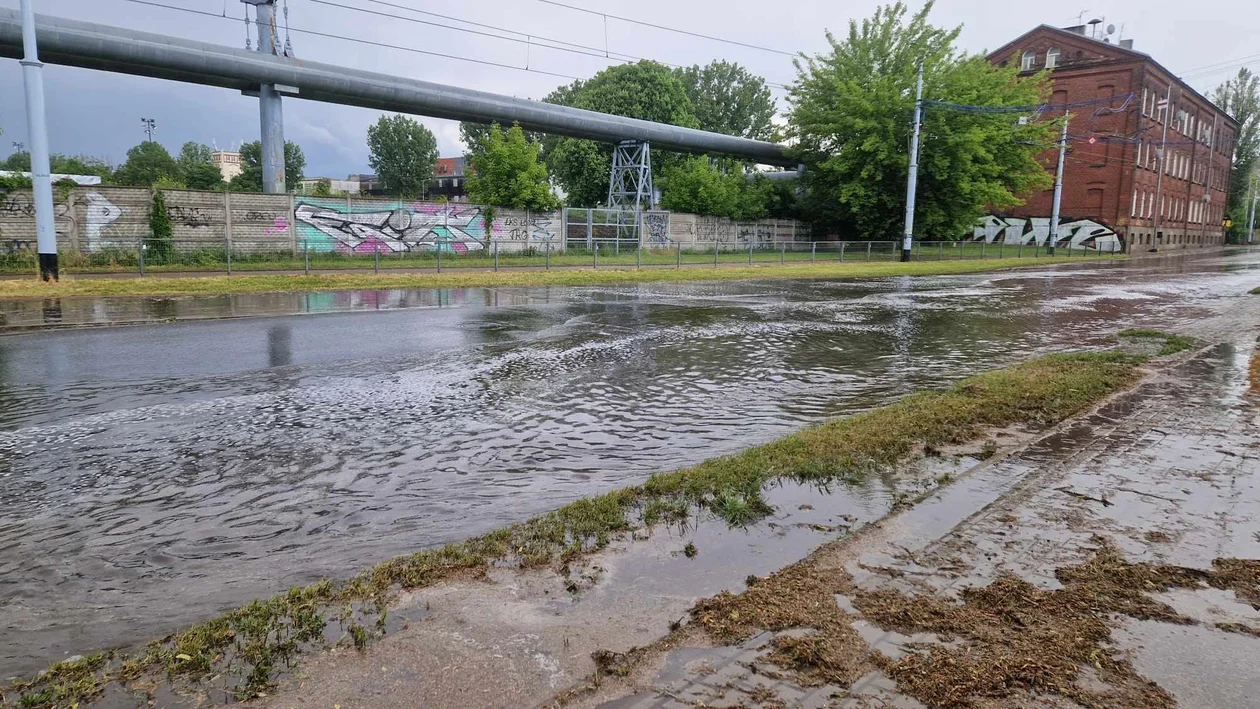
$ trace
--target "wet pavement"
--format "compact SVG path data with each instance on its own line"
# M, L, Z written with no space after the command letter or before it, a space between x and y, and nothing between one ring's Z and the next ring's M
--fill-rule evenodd
M1260 331L1260 308L1249 307L1233 316L1202 323L1205 335L1225 341L1186 362L1169 368L1090 415L1004 459L977 468L909 510L885 520L864 535L827 544L814 555L818 569L843 568L856 589L958 597L964 589L987 586L1002 574L1012 574L1044 589L1063 588L1054 571L1089 560L1104 538L1117 546L1130 563L1150 562L1208 570L1215 558L1260 559L1260 422L1254 394L1248 396L1245 371ZM849 686L813 684L768 659L774 637L799 631L764 632L732 647L683 646L665 649L646 661L640 677L612 683L570 706L606 709L680 709L684 707L924 707L876 668ZM1260 660L1260 610L1227 591L1203 587L1156 594L1189 620L1178 624L1118 617L1104 653L1129 660L1138 674L1170 692L1177 706L1199 709L1244 709L1255 706L1260 687L1254 668ZM908 636L872 625L843 595L836 598L871 653L878 651L895 661L908 653L946 644L931 635ZM975 707L1082 707L1055 694L1014 691L1011 696L976 697ZM1137 707L1100 680L1084 667L1077 684L1112 697L1106 706Z
M808 423L881 405L907 393L1053 349L1101 344L1115 330L1132 325L1190 330L1218 326L1260 280L1260 254L1234 252L1014 273L940 278L642 285L612 288L472 289L399 296L398 301L425 306L350 313L27 334L0 338L0 652L0 676L31 671L68 653L157 635L255 597L326 575L341 577L392 555L473 535L587 495L642 481L651 471L675 468L771 439ZM730 580L722 575L676 596L683 602ZM875 514L887 498L878 482L865 493ZM766 556L770 569L782 564L790 554ZM333 294L366 303L377 296Z

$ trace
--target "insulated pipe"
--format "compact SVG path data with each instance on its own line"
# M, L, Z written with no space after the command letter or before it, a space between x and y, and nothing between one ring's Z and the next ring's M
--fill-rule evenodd
M251 91L265 84L274 84L281 93L318 101L481 123L520 124L524 129L612 143L626 140L649 141L654 148L683 152L724 154L764 164L795 167L798 161L788 156L786 148L778 144L516 98L485 92L279 56L273 56L207 43L39 14L35 21L43 61L50 63ZM0 57L21 57L21 25L17 11L0 8Z

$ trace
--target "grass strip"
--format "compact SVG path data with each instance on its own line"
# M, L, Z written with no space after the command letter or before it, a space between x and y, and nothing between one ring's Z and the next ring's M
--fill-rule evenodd
M0 280L0 299L82 296L169 296L207 294L328 291L366 289L451 288L493 286L573 286L629 283L805 278L880 277L904 275L944 275L974 273L1083 260L1057 257L1053 258L899 262L784 264L742 266L633 269L615 268L601 269L466 271L407 273L326 273L307 275L271 274L249 274L223 276L80 278L69 274L56 283L45 283L35 278Z
M683 521L694 512L709 512L736 527L750 523L772 512L762 492L776 481L793 480L822 485L836 481L857 481L869 474L885 470L931 446L964 443L984 435L985 427L1049 426L1085 410L1137 380L1142 357L1116 351L1051 354L1012 367L971 377L946 390L921 392L870 412L834 420L750 449L673 472L654 474L644 484L579 500L544 515L465 541L392 559L340 583L326 581L261 600L128 653L117 652L58 663L36 678L0 688L0 706L60 707L91 700L110 682L128 682L144 676L196 682L212 676L229 679L223 689L243 700L269 691L279 671L305 649L321 647L333 627L360 648L384 631L389 598L398 589L420 589L449 579L482 575L492 564L523 568L554 564L566 575L569 563L608 545L619 534L660 523Z
M1117 337L1124 339L1132 339L1139 340L1156 339L1163 340L1163 344L1157 352L1157 356L1165 356L1177 353L1191 348L1195 342L1194 338L1175 334L1153 329L1135 328L1130 328L1117 333Z

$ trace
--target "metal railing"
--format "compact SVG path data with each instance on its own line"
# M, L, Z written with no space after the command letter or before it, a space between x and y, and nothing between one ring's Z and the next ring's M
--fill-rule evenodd
M592 239L591 246L564 246L562 242L527 243L517 240L442 243L439 249L430 245L397 252L380 243L376 251L361 246L357 251L329 249L327 242L298 242L292 247L278 249L275 240L234 240L230 245L204 241L146 239L131 245L110 245L91 252L61 251L62 270L72 273L237 273L266 271L301 272L363 270L375 271L472 269L653 268L771 264L897 261L900 257L900 241L842 241L680 242L639 247L614 239ZM1048 257L1045 245L946 241L914 242L912 261L1035 259ZM0 273L26 273L38 269L34 251L21 250L0 255ZM1065 245L1058 246L1056 256L1063 258L1112 258L1119 253Z

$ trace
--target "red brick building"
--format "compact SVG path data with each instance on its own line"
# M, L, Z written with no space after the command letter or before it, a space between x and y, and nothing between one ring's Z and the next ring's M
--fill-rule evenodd
M1224 244L1223 222L1232 156L1239 123L1147 55L1132 49L1132 39L1116 44L1087 36L1092 28L1080 27L1062 29L1041 25L990 53L989 61L1001 64L1015 62L1027 73L1050 68L1053 82L1052 106L1105 99L1098 104L1071 109L1069 149L1065 162L1061 215L1063 221L1093 220L1115 231L1130 249L1140 250L1159 245L1177 248ZM1052 212L1052 190L1027 196L1026 204L1001 215L1024 218L1049 217ZM1163 182L1158 199L1159 151L1165 120L1169 120ZM1048 153L1042 160L1053 173L1057 152ZM1042 113L1041 119L1059 117L1061 110ZM1171 87L1171 99L1166 109L1161 105Z

